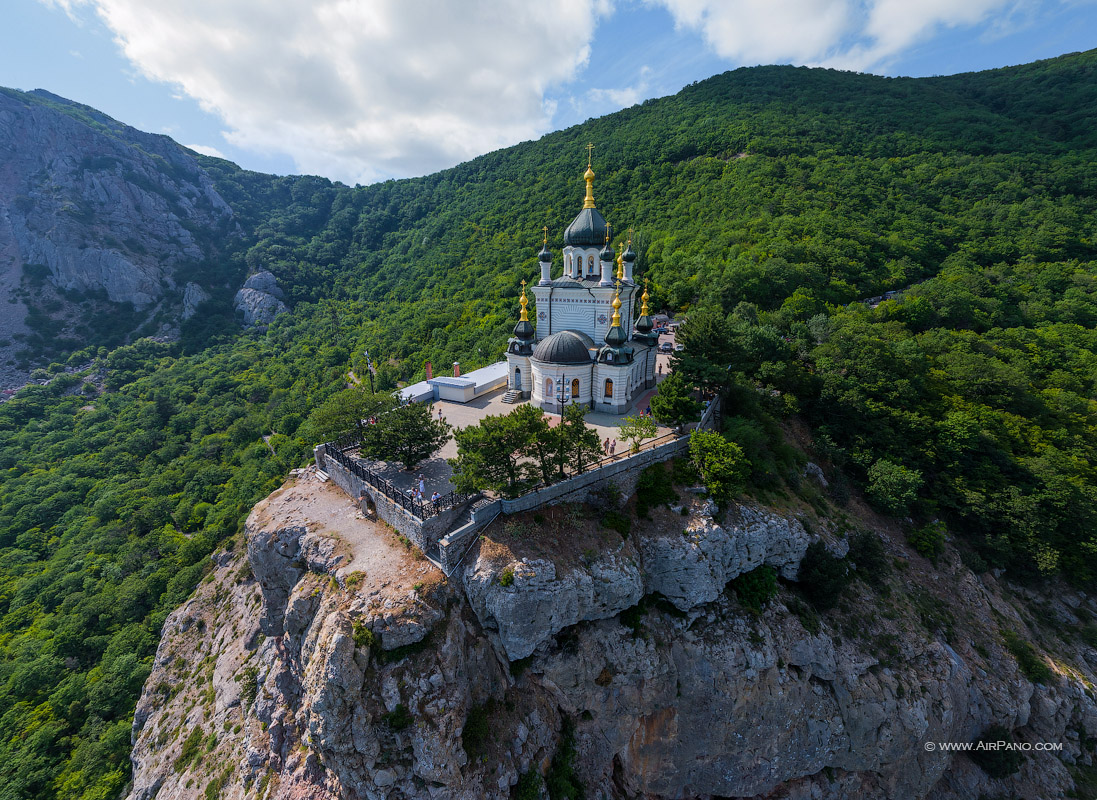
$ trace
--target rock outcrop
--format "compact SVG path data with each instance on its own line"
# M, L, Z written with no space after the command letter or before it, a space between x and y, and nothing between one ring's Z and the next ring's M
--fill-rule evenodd
M691 517L683 530L638 533L610 552L602 552L590 565L576 566L559 574L554 562L546 559L530 559L511 562L476 553L464 570L464 580L469 601L485 628L496 634L510 660L525 658L563 629L581 622L610 618L637 604L645 594L659 593L684 612L717 599L730 579L765 564L775 567L784 578L793 579L810 540L801 523L751 506L737 506L724 526L714 522L712 503L706 503Z
M210 299L210 295L200 286L193 282L188 282L184 288L182 319L187 320L195 315L200 305Z
M288 310L283 300L284 295L277 285L275 276L267 271L261 271L248 277L243 286L235 295L234 304L237 311L241 313L245 326L268 325L276 316Z
M721 578L767 563L790 576L809 536L795 521L757 507L740 508L726 525L695 511L673 542L666 532L636 530L605 552L577 562L539 557L506 561L488 548L466 572L466 594L381 528L373 528L337 490L303 475L256 507L247 523L247 560L238 547L217 557L214 571L187 604L171 615L135 720L133 799L218 797L508 800L522 775L567 762L589 798L665 798L756 797L825 800L859 797L965 800L982 795L1060 798L1074 785L1070 770L1095 764L1088 731L1097 730L1097 707L1086 686L1097 672L1097 650L1084 645L1063 653L1046 685L1029 682L999 635L1002 627L1024 627L1020 611L989 575L976 578L951 552L934 568L889 542L889 558L902 564L879 592L857 582L840 610L819 615L787 588L758 612L748 611L723 589L708 597ZM1018 773L993 779L966 756L942 750L940 742L971 742L992 724L1004 725L1020 743L1061 742L1062 752L1027 752ZM1097 610L1089 598L1074 596L1054 607L1066 626ZM655 582L672 593L636 602ZM674 594L688 576L707 588ZM713 565L698 566L697 548L713 554Z
M175 282L177 268L210 255L204 239L232 232L232 211L194 157L167 137L140 132L91 109L41 91L25 94L6 90L0 93L0 204L6 211L5 224L0 226L0 251L17 252L20 265L37 265L48 269L50 281L60 289L105 293L110 300L144 307L155 303Z

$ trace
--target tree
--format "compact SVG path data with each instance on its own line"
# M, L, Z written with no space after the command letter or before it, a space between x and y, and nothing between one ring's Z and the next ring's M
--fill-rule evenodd
M900 515L907 512L911 503L916 499L923 482L921 473L885 459L879 459L868 470L868 483L867 492L871 500L882 509L893 515Z
M421 403L409 403L399 406L378 417L376 424L368 425L362 441L362 453L379 460L397 460L410 470L437 451L449 438L452 429L448 423L434 418L432 405Z
M458 456L448 461L455 471L450 480L459 491L489 490L509 494L516 494L523 475L521 457L531 443L531 428L525 412L516 416L518 409L507 415L488 415L476 425L457 430L454 435L457 444Z
M528 404L524 404L517 407L510 415L518 428L524 428L528 434L528 442L522 453L534 461L526 467L532 479L538 479L547 485L562 475L560 452L562 445L561 429L549 427L543 410Z
M300 436L310 442L327 442L353 431L357 432L360 439L364 438L369 427L367 420L371 417L381 415L397 406L399 401L391 392L371 392L365 387L356 385L336 392L311 412L300 430Z
M561 438L559 451L561 472L564 464L571 464L577 473L582 473L590 463L597 461L602 455L601 443L597 431L587 426L584 419L584 410L582 406L573 404L565 407L558 430Z
M700 418L702 405L692 398L692 388L681 372L673 372L659 384L656 394L650 399L651 412L655 419L672 424L678 424L696 421Z
M727 502L733 494L743 487L748 472L749 464L741 448L737 445L724 439L720 434L696 429L690 436L690 452L691 460L700 473L707 489L720 503Z
M630 416L624 418L618 435L620 439L628 445L631 453L639 453L640 445L644 439L654 438L657 432L656 422L650 417L640 416Z

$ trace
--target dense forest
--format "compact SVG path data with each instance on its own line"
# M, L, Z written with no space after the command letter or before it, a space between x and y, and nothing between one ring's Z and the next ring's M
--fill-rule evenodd
M472 367L498 359L516 317L518 282L534 277L543 224L555 242L581 204L585 143L595 142L595 201L619 233L633 227L639 274L651 280L658 307L690 317L681 368L729 396L733 413L728 435L750 449L753 419L798 416L812 425L818 453L881 508L921 524L942 520L981 566L1005 567L1021 580L1065 579L1092 588L1097 570L1097 50L1021 67L931 79L906 79L783 67L741 69L693 85L678 93L418 179L351 188L318 178L260 176L218 159L201 158L246 234L225 246L223 271L266 268L275 273L293 309L264 331L239 329L226 296L207 304L174 345L144 340L115 349L73 353L69 361L94 366L24 390L0 412L0 798L114 798L127 781L131 716L166 614L190 594L218 543L236 541L248 509L308 456L312 443L297 435L313 409L343 387L348 366L360 370L364 347L378 364L381 389L422 376L424 361ZM860 301L897 290L882 303Z

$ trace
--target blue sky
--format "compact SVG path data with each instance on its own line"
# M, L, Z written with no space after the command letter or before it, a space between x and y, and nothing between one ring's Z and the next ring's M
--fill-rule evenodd
M1097 47L1097 0L560 0L550 3L515 0L143 0L6 0L0 15L0 85L23 89L43 88L97 108L139 129L168 134L183 144L223 155L247 168L276 173L312 172L353 184L426 173L654 97L673 93L688 83L746 64L786 63L854 69L878 74L922 76L994 68Z

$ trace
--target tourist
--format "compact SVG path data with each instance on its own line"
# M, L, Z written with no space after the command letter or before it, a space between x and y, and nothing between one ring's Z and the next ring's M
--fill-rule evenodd
M613 439L610 444L610 448L609 452L610 456L614 456L616 447L616 439Z
M603 443L603 448L605 455L609 456L610 450L610 440L608 436Z
M439 492L435 491L432 495L431 497L431 501L432 503L436 503L440 500L441 496Z
M418 490L421 498L426 493L424 476L420 473L418 481Z

